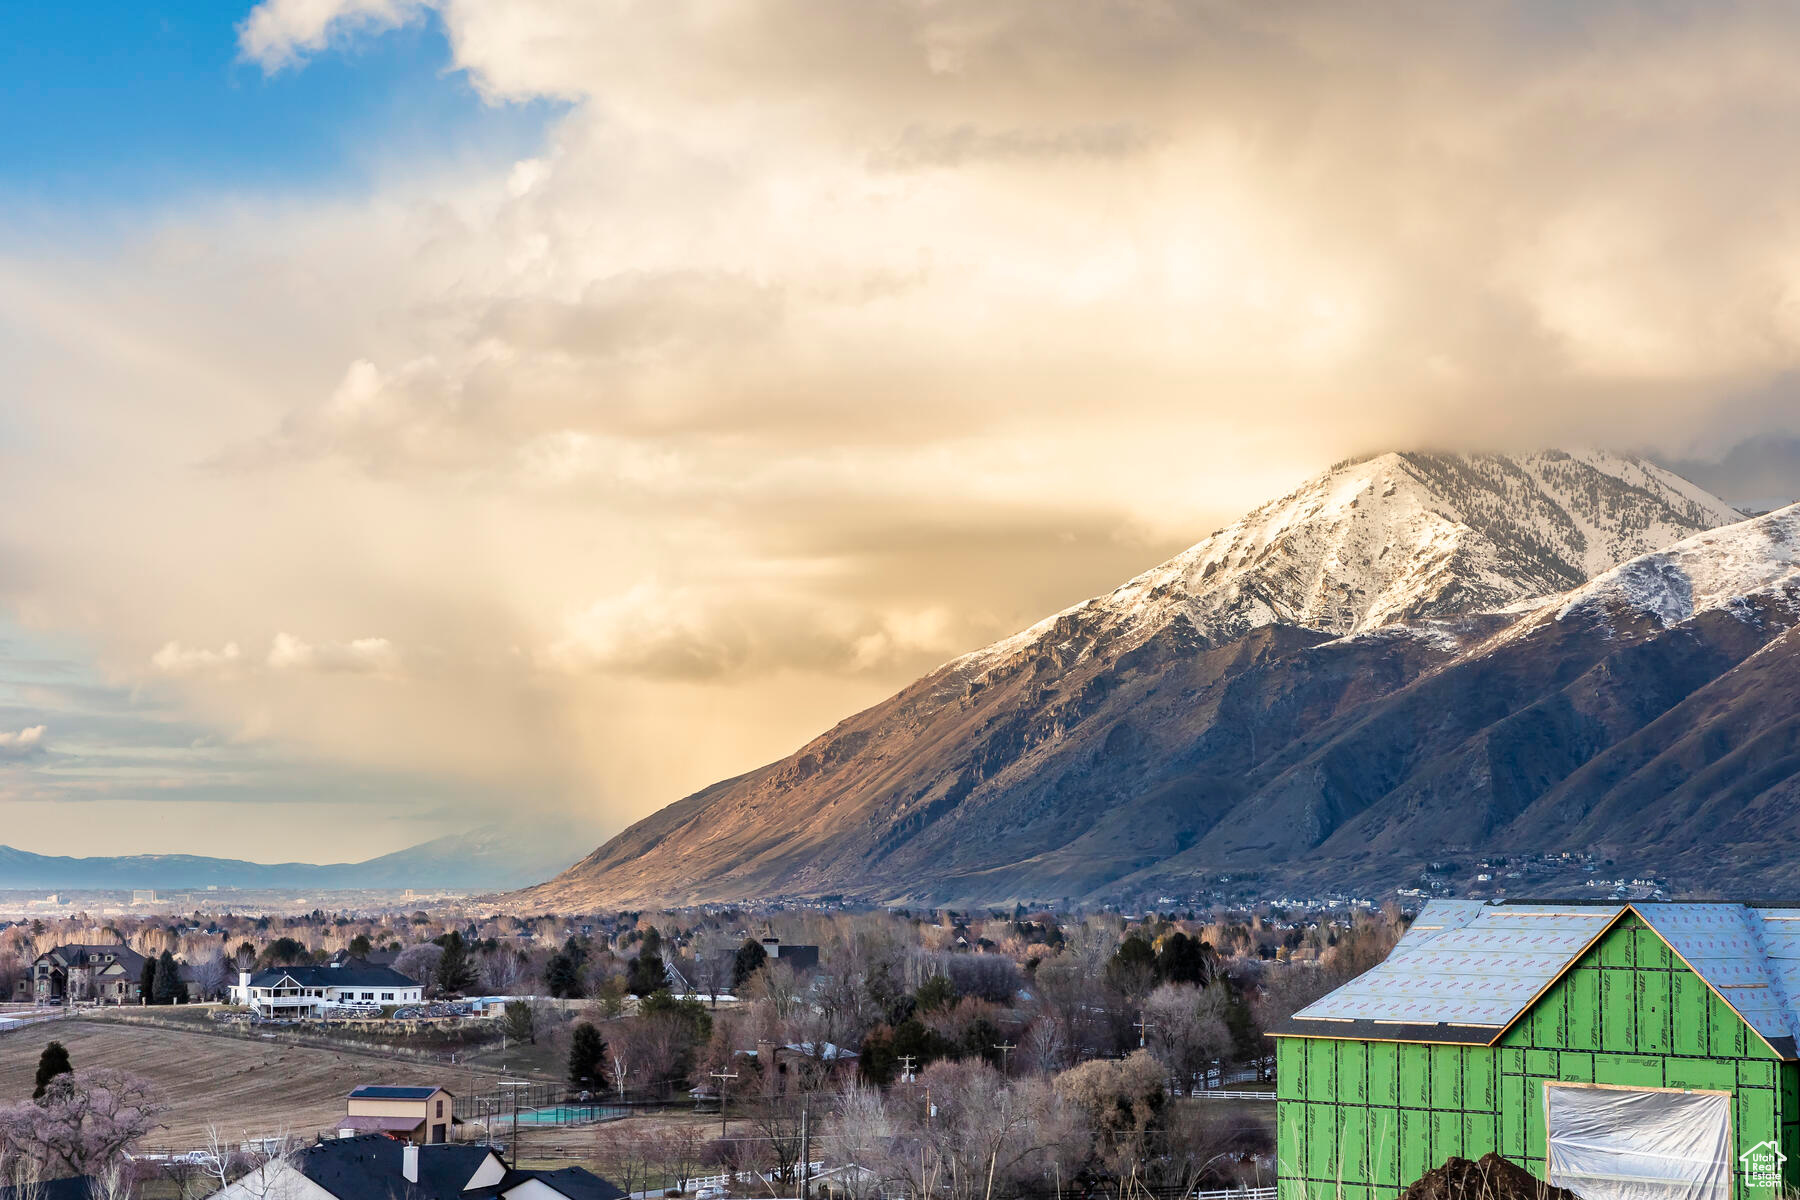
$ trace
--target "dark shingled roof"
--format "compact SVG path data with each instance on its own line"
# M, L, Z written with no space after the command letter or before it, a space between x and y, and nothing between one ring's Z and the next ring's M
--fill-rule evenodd
M89 1176L74 1176L66 1178L44 1181L38 1187L36 1194L38 1200L90 1200L94 1182ZM0 1200L21 1200L23 1193L21 1189L0 1186Z
M292 1160L296 1169L339 1200L493 1200L523 1183L536 1178L572 1200L622 1200L626 1193L615 1185L580 1168L537 1171L508 1170L496 1185L464 1191L466 1184L494 1151L484 1146L472 1144L427 1145L418 1148L418 1183L403 1179L403 1144L382 1135L364 1135L321 1142L298 1152Z
M348 1096L353 1099L426 1099L441 1089L436 1086L402 1086L364 1085L356 1088Z
M413 988L421 985L387 966L347 965L335 967L314 965L267 968L253 975L250 982L253 987L274 986L283 976L290 977L301 987L378 988Z
M36 962L53 954L72 966L85 966L89 956L114 955L117 961L129 972L140 972L145 958L122 942L102 944L68 944L55 947L38 956Z

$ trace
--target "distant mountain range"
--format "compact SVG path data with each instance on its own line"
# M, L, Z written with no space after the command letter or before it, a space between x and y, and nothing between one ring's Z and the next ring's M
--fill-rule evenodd
M511 831L492 826L438 838L363 862L332 864L283 863L275 864L177 854L78 858L35 854L0 845L0 890L93 890L222 888L289 891L359 889L400 889L482 891L514 888L542 879L568 866L581 835L561 825L540 825Z
M1122 586L943 667L779 761L694 794L633 825L552 881L508 898L518 908L569 909L839 895L891 902L964 904L1101 899L1252 873L1272 887L1301 883L1377 889L1407 882L1446 846L1491 854L1598 849L1619 862L1741 892L1789 890L1800 823L1800 506L1752 520L1687 480L1644 460L1590 451L1517 456L1396 453L1342 464Z

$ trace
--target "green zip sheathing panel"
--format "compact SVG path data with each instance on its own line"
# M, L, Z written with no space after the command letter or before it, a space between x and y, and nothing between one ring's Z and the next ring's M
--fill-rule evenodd
M1788 1157L1783 1167L1788 1183L1800 1186L1800 1063L1785 1062L1635 914L1627 914L1537 999L1493 1047L1289 1036L1277 1037L1278 1179L1281 1200L1385 1200L1451 1156L1475 1158L1494 1149L1542 1177L1545 1157L1544 1086L1547 1081L1730 1092L1736 1153L1774 1139ZM1739 1172L1734 1179L1735 1200L1775 1200L1776 1191Z

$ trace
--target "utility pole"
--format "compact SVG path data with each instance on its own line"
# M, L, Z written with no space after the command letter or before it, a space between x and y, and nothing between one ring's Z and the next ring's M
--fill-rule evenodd
M909 1054L900 1056L902 1071L902 1082L910 1083L915 1082L914 1069L915 1056Z
M1007 1056L1009 1052L1016 1048L1016 1044L1006 1043L1001 1043L993 1044L993 1048L1000 1052L1001 1058L1001 1073L1003 1077L1007 1077Z
M721 1140L726 1136L726 1080L734 1080L738 1077L738 1073L734 1071L729 1073L716 1071L710 1073L712 1078L720 1081L718 1085L721 1121Z
M1147 1032L1156 1026L1146 1021L1144 1012L1140 1010L1139 1020L1133 1024L1138 1030L1140 1035L1139 1048L1142 1049L1146 1047L1146 1038Z
M810 1200L810 1144L809 1110L803 1100L800 1124L800 1177L799 1200Z
M512 1161L511 1166L513 1170L517 1170L519 1166L518 1088L530 1086L526 1081L502 1081L496 1086L511 1089L512 1103L512 1135L510 1147Z

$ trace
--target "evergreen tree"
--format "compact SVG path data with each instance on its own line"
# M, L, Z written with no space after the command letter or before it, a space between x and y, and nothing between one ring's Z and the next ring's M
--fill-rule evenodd
M585 986L577 963L567 954L559 952L551 957L546 966L545 977L547 989L553 997L573 999L581 998L585 993Z
M67 1049L58 1041L51 1041L41 1053L36 1072L33 1099L41 1099L45 1094L49 1083L58 1075L72 1073L73 1069Z
M301 964L310 961L311 953L304 943L290 936L284 935L271 943L261 956L261 962L266 966Z
M162 1005L175 1004L177 1000L185 998L185 985L180 977L179 968L170 951L164 950L156 961L152 990L152 1003Z
M1156 956L1156 971L1159 981L1167 983L1189 983L1204 987L1211 979L1214 956L1213 949L1209 943L1190 937L1184 932L1176 931L1164 940Z
M917 1012L928 1013L952 1007L959 998L955 985L948 977L940 973L930 977L915 991L915 1008Z
M140 995L144 1003L153 1003L155 974L158 960L153 956L146 956L140 974Z
M366 958L372 951L372 944L367 934L359 934L349 942L348 951L351 955L360 958Z
M466 943L459 932L452 930L436 940L444 948L436 966L435 977L438 992L443 995L462 995L473 989L477 981L476 968L468 953Z
M627 989L634 995L645 997L668 986L665 964L659 954L643 951L629 963L627 973Z
M1129 997L1138 997L1148 992L1156 984L1156 953L1149 940L1136 931L1123 939L1106 967L1108 982L1117 990Z
M503 1021L506 1034L514 1040L534 1044L536 1040L535 1014L530 1002L523 1000L510 1000L505 1003Z
M597 1027L585 1021L574 1026L568 1064L568 1079L571 1087L586 1090L597 1090L605 1085L607 1047Z
M734 991L742 987L753 974L764 966L767 960L767 953L756 939L746 939L734 954L732 971Z

